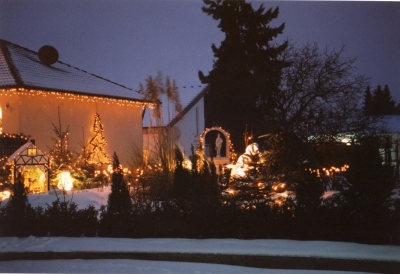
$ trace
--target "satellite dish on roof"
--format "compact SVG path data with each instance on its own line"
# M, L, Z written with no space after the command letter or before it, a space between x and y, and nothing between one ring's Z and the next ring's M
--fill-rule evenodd
M53 47L49 45L45 45L40 48L38 52L38 56L41 62L48 66L52 65L53 64L58 61L59 55L57 50Z

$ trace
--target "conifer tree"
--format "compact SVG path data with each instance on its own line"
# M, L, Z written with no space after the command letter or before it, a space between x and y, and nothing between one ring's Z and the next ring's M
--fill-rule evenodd
M132 204L128 188L123 176L123 171L117 155L114 151L113 160L113 172L111 178L112 185L111 188L111 192L108 198L108 211L112 213L130 213Z
M21 176L20 181L16 181L12 186L12 194L5 208L5 218L2 225L5 229L6 236L13 236L24 237L29 236L30 223L29 222L30 218L30 214L32 211L31 205L29 203L23 181L22 182L23 178Z
M363 108L365 116L366 115L371 115L372 113L372 94L370 90L370 86L368 85L366 90L365 93L364 100L364 104Z
M244 1L226 1L204 0L205 5L201 10L220 22L218 26L225 35L225 40L222 41L220 46L212 45L215 61L212 69L206 77L203 72L199 71L199 77L203 84L210 84L210 90L205 96L205 117L206 127L221 126L229 131L236 151L244 150L243 134L247 124L254 133L265 133L265 126L260 119L263 115L263 110L268 109L271 102L272 92L276 91L279 81L281 70L285 63L277 60L278 55L288 46L287 42L277 46L272 44L272 40L284 31L284 23L278 27L270 27L271 20L278 18L279 8L266 10L262 4L258 8L254 9L251 4Z
M373 115L378 116L395 114L396 108L395 102L392 98L388 85L385 85L384 89L382 89L381 85L378 85L371 95L369 85L367 88L364 99L364 113L367 115Z
M361 138L361 145L354 147L349 163L350 168L346 171L345 176L347 178L348 182L347 188L343 190L343 193L354 210L361 210L365 212L372 211L377 211L381 210L386 200L391 196L395 183L393 167L387 164L382 164L382 157L379 151L379 140L375 137L370 136Z
M53 137L51 138L54 143L53 149L50 149L51 161L52 169L58 169L64 166L70 166L73 161L73 152L69 146L69 125L65 131L63 131L61 121L59 107L58 109L58 113L59 123L57 127L53 122L53 130L56 134L56 138Z
M389 115L394 114L395 110L395 102L392 98L391 93L389 89L388 85L385 85L384 87L382 99L385 103L385 107L386 113L387 114Z
M98 113L95 114L95 119L93 127L94 135L90 141L89 144L90 145L92 149L88 152L87 157L87 161L90 165L91 164L102 166L101 165L112 163L109 157L105 151L104 148L106 146L107 142L104 136L104 130L102 122Z

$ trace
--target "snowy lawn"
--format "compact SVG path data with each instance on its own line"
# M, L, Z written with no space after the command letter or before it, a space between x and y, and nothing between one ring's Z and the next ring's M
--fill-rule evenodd
M104 238L88 238L84 237L80 238L56 237L35 237L31 236L26 238L8 237L0 238L0 252L168 252L191 253L218 254L253 255L288 256L332 258L355 259L365 259L389 261L395 261L400 262L400 246L370 245L340 242L318 241L272 240L250 240L228 239L166 239L162 238L148 239Z
M0 262L0 272L3 273L124 273L147 274L165 273L166 274L192 274L215 273L238 274L309 274L337 274L364 273L362 272L344 272L334 271L302 270L263 269L257 268L235 266L200 263L172 262L156 261L131 260L64 260L42 261L16 261Z

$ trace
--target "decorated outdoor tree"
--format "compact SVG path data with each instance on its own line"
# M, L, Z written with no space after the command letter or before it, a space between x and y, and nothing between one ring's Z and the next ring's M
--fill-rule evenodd
M111 162L110 158L105 151L104 148L106 146L107 142L104 136L104 130L102 122L98 113L95 114L95 119L93 127L94 135L90 141L88 146L91 146L91 151L90 149L87 153L86 158L88 164L93 165L100 166L106 164L110 164Z
M54 147L50 149L50 157L51 183L53 187L61 188L67 190L72 189L73 185L77 186L81 186L82 182L86 179L80 168L76 167L76 163L74 155L74 151L70 149L69 144L69 125L64 132L63 130L60 115L60 110L58 110L58 114L59 122L57 126L53 123L53 129L56 135L57 136L51 138L54 143Z
M61 118L60 117L60 111L58 114L59 118L59 122L57 127L53 122L53 130L57 136L50 139L54 142L54 147L50 149L51 163L51 169L59 169L63 167L67 167L71 165L73 161L73 151L69 147L69 124L65 131L62 130Z

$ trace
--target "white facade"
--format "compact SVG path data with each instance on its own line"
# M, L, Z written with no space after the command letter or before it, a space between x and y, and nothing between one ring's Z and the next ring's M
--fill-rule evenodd
M151 152L156 146L155 143L160 135L160 134L164 135L161 137L167 137L167 132L173 143L178 146L187 159L191 154L191 146L193 145L195 151L199 144L200 136L203 132L205 128L204 109L204 94L207 88L187 89L180 93L181 101L184 110L179 114L175 113L171 113L172 106L168 105L167 99L162 100L162 117L156 122L152 117L152 113L150 109L146 110L145 116L143 120L143 147L145 155Z

